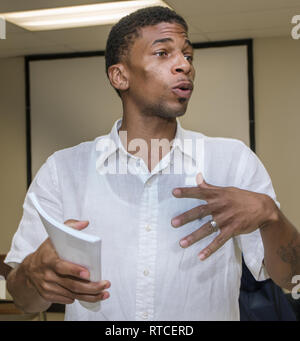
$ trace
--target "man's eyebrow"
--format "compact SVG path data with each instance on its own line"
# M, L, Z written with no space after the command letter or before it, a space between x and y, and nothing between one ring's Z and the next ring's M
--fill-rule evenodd
M163 38L155 40L152 44L152 46L159 43L172 42L173 42L175 41L171 38Z
M193 46L190 40L188 39L185 40L185 41L189 46L193 48Z
M175 41L171 38L167 37L168 38L163 38L155 40L152 44L152 46L159 43L173 42ZM185 43L187 44L191 47L193 47L193 46L189 39L185 39Z

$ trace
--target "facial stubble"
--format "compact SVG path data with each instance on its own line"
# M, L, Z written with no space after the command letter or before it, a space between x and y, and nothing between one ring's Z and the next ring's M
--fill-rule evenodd
M159 117L165 119L170 119L180 117L184 115L187 109L188 101L188 99L184 98L178 98L178 102L180 103L181 108L176 109L166 105L166 100L165 102L164 98L159 98L156 103L148 103L144 108L141 113L146 116L154 116Z

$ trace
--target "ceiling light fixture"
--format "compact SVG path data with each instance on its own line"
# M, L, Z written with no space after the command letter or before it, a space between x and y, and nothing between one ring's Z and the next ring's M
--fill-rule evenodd
M27 11L6 13L0 14L5 20L30 31L37 31L63 29L78 27L105 25L113 24L119 21L123 17L141 8L161 5L159 6L170 7L163 0L137 0L135 1L124 1L77 6Z

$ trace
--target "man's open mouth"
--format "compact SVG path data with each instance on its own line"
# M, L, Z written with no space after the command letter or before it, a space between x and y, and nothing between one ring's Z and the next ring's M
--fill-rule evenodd
M176 95L181 98L189 98L191 95L193 90L193 86L192 82L186 81L185 82L181 82L176 85L172 88L172 92Z

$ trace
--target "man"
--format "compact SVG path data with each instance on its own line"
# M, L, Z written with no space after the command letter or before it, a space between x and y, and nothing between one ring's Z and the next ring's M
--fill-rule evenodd
M87 143L58 152L51 156L39 171L29 190L36 193L48 214L76 228L102 237L102 273L104 281L90 283L87 269L60 259L55 252L30 201L25 199L23 217L5 262L15 267L8 277L8 288L18 306L29 312L46 310L53 302L66 304L66 320L239 320L238 300L241 274L242 254L248 267L258 281L270 277L282 287L291 288L291 278L300 271L299 257L300 235L279 210L269 176L256 156L241 142L231 139L209 138L201 134L182 129L176 119L184 114L192 92L195 72L192 61L193 49L187 35L188 30L185 21L173 11L159 6L138 11L116 23L109 36L106 51L106 67L110 82L120 96L123 106L123 119L116 122L110 134ZM102 300L100 312L92 312L82 307L77 300L93 302Z

